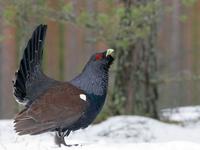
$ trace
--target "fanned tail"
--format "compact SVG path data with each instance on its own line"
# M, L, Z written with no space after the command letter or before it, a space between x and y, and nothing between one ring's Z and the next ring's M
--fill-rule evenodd
M23 57L20 63L20 65L19 69L15 74L15 79L13 82L14 91L14 95L20 103L24 103L26 102L25 97L27 93L26 83L33 78L35 77L31 75L35 73L34 72L40 71L41 61L42 61L43 49L43 45L46 33L47 27L47 25L39 25L35 30L32 35L32 36L27 45L24 51Z

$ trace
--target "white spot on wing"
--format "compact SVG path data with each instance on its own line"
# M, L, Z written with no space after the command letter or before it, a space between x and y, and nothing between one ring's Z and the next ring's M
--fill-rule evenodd
M86 101L86 95L84 94L80 94L80 98L85 101Z

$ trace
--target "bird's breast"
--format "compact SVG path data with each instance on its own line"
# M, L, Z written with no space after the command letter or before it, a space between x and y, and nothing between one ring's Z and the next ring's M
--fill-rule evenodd
M89 95L87 95L87 97L89 104L87 109L84 114L79 120L80 121L76 122L73 126L73 129L71 130L77 130L81 128L85 128L89 126L95 119L100 112L104 104L106 96L99 96L91 94Z

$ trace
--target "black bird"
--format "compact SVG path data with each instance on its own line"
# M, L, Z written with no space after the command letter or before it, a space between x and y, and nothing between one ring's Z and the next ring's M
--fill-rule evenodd
M15 116L14 126L16 131L19 135L31 134L29 135L35 135L50 131L54 131L57 133L56 142L59 146L62 144L69 146L64 142L64 137L69 135L71 131L75 131L82 128L85 128L92 123L101 110L104 104L107 92L108 82L108 74L109 68L114 59L111 55L113 51L111 48L104 52L92 55L81 73L71 81L65 82L57 81L46 76L43 72L41 66L45 36L47 28L47 25L39 25L33 33L24 51L23 57L21 60L19 69L15 74L15 79L13 82L14 95L17 101L25 106L25 108Z

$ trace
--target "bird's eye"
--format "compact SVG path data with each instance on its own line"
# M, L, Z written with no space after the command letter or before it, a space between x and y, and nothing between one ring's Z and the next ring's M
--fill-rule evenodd
M96 54L95 59L95 60L99 60L103 58L103 54Z

